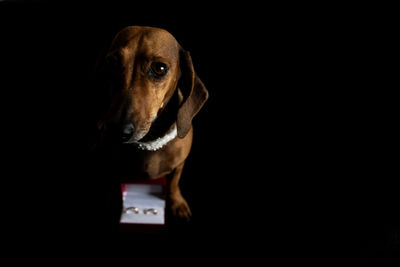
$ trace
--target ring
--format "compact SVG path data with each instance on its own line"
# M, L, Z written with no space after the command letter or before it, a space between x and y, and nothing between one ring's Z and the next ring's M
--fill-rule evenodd
M158 210L153 208L148 208L150 209L144 209L143 212L145 214L149 213L147 212L151 212L155 215L158 214Z
M129 214L133 213L137 214L139 213L139 209L136 207L129 207L124 209L124 213Z

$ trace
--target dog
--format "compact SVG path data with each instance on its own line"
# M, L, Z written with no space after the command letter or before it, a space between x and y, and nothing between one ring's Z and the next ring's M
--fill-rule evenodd
M167 202L172 215L179 218L187 219L191 218L191 211L187 202L181 193L179 183L185 162L190 152L193 138L193 131L192 122L193 118L201 109L208 98L209 94L205 86L195 72L190 54L182 48L173 35L164 29L144 26L128 26L117 33L109 48L98 64L101 71L100 77L103 97L100 119L98 121L99 138L96 147L104 147L111 144L117 144L118 150L118 169L122 174L143 179L154 179L167 176Z

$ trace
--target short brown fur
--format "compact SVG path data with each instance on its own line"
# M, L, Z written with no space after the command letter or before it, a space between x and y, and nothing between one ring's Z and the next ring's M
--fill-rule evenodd
M131 26L125 28L117 34L111 45L106 57L116 59L118 67L115 80L109 82L110 91L104 116L100 123L102 132L100 140L104 143L107 137L109 125L130 121L136 127L130 142L140 141L150 131L153 121L167 106L174 94L179 96L179 104L177 108L175 121L177 128L178 136L157 151L143 151L139 149L133 150L138 156L132 164L133 176L155 179L167 175L168 181L168 197L172 214L178 217L189 219L191 215L190 209L179 188L179 182L185 161L190 152L193 138L193 129L191 123L192 119L202 107L208 98L208 92L204 85L195 73L189 52L184 51L172 35L163 29L149 27ZM168 74L162 79L156 80L149 78L147 72L151 62L160 61L168 65ZM99 147L105 144L98 144ZM123 144L128 146L132 144Z

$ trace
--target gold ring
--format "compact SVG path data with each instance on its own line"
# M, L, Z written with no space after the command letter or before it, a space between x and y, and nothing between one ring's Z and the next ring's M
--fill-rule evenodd
M137 214L139 213L139 209L136 207L129 207L124 209L124 213L129 214L133 212L133 213Z
M143 212L145 214L149 213L147 212L151 212L155 215L158 214L158 210L153 208L148 208L150 209L144 209Z

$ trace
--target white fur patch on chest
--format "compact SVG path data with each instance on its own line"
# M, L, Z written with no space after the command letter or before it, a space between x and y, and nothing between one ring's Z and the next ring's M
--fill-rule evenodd
M177 127L175 123L172 128L163 136L151 141L146 142L142 142L138 141L132 143L137 145L139 149L143 150L154 151L161 149L163 147L172 140L177 137Z

